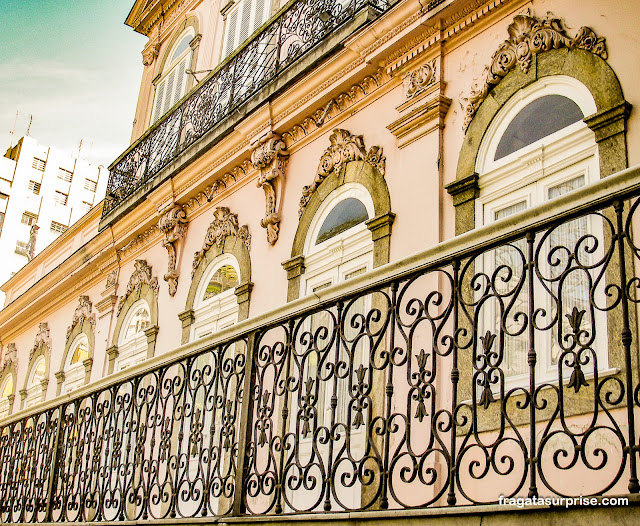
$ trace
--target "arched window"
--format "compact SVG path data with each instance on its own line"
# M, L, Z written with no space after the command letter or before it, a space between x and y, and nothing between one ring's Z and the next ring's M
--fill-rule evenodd
M67 356L67 360L64 366L64 381L61 389L61 393L68 393L80 387L85 384L85 369L84 362L89 356L89 342L86 334L79 334L73 341Z
M366 426L356 421L350 385L357 385L359 372L367 376L369 359L366 339L358 337L360 329L356 321L366 315L372 306L370 297L362 297L345 303L341 328L342 343L337 348L331 347L331 357L327 356L326 340L320 337L317 344L310 345L299 359L302 366L302 377L318 401L315 405L316 415L308 424L299 440L300 456L304 459L311 458L313 447L320 448L320 455L328 454L314 438L314 431L319 427L331 428L332 409L331 400L336 382L335 393L338 403L335 410L335 422L340 426L350 428L350 451L356 459L364 454L366 439ZM374 216L374 206L372 198L364 186L358 183L345 183L327 195L311 222L305 242L304 253L305 269L301 282L301 295L310 295L369 271L373 268L374 245L371 232L364 222ZM301 333L320 335L334 326L332 315L329 311L320 311L306 318ZM360 505L361 489L359 482L350 487L341 489L341 502L356 509ZM338 374L335 379L326 364L335 360L334 352L340 353L338 359L348 373ZM309 495L304 492L291 492L288 496L296 505L305 508ZM300 397L296 397L292 403L292 414L298 414Z
M44 356L39 356L32 365L27 383L27 394L25 403L26 407L30 407L44 400L45 395L45 391L43 387L43 383L46 379L46 360Z
M191 328L191 339L201 338L232 325L238 321L238 302L235 293L235 288L242 282L238 262L232 254L222 254L211 262L205 272L196 293L194 304L194 314L195 320Z
M514 95L502 108L488 128L479 149L476 165L478 175L479 197L476 201L477 225L485 225L503 219L560 196L596 181L600 178L598 156L594 134L583 121L584 116L596 113L595 102L585 86L571 77L554 76L535 82ZM512 386L527 379L529 368L527 360L528 345L527 332L520 330L524 318L509 316L503 320L504 356L502 367ZM574 307L579 311L589 312L589 276L584 272L574 271L562 281L563 313L560 317L561 323ZM600 238L603 225L592 216L573 220L554 229L548 240L549 246L575 247L579 239L588 233ZM554 325L553 329L535 337L546 338L537 348L550 350L538 354L538 378L542 381L557 377L557 360L562 350L558 340L558 328ZM500 268L521 269L522 255L527 253L523 239L489 252L481 263L489 272ZM501 332L500 307L486 301L481 319L485 327L478 332L484 334L488 329L496 335ZM528 289L524 287L510 307L511 311L526 311ZM497 293L507 295L516 277L511 280L496 280ZM546 310L553 316L555 307L545 290L533 290L537 298L547 298ZM598 359L600 368L607 368L607 357L605 352ZM552 289L559 286L557 280L546 284ZM586 329L590 322L588 315L582 319ZM606 328L596 332L606 339ZM548 264L544 257L539 257L540 265ZM606 343L593 347L607 350ZM598 323L607 323L602 316ZM533 287L543 286L536 281ZM563 257L557 250L556 257Z
M193 29L189 29L185 33L170 50L162 75L156 86L154 104L152 118L152 123L157 121L185 95L186 91L188 76L186 72L191 66L192 51L190 43L194 37Z
M225 15L225 25L224 44L222 60L232 53L241 44L260 26L269 18L271 2L264 0L241 0Z
M10 414L11 407L11 403L10 398L14 393L14 388L15 382L14 378L13 373L9 373L11 374L7 374L4 380L0 386L0 418L4 418Z
M144 331L151 327L151 319L149 306L145 300L142 299L135 302L130 308L126 316L122 325L118 342L118 356L115 364L114 371L123 370L131 366L139 363L143 361L147 358L148 346L147 337Z

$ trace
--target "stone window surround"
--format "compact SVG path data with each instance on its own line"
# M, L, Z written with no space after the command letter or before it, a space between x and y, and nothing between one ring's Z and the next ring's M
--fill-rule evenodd
M88 343L88 357L82 363L85 369L84 385L89 384L92 369L95 345L95 339L93 327L89 318L84 318L81 323L76 324L68 336L62 358L60 369L55 375L57 381L56 396L62 395L62 386L65 380L65 367L74 342L79 335L83 334L87 337Z
M230 254L234 256L239 267L241 283L235 289L238 305L238 321L246 320L249 316L250 297L253 286L251 279L251 263L249 251L245 244L238 237L231 235L226 235L221 247L214 243L206 252L194 273L188 293L184 311L178 314L182 329L182 344L189 342L191 334L191 327L195 321L194 306L196 295L202 280L213 262L222 254Z

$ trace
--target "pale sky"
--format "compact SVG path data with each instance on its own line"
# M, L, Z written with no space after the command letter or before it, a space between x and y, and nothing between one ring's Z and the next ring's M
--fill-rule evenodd
M94 164L109 165L128 147L143 66L140 53L147 39L123 24L135 0L0 0L0 156L9 148L16 110L18 114L13 144L26 133L30 115L34 115L30 135L41 143L71 152L77 151L82 138L82 153Z

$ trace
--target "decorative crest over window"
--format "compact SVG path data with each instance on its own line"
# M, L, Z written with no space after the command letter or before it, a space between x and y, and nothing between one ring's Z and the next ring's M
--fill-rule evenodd
M158 279L152 276L152 268L147 264L146 260L135 260L135 269L129 280L125 294L120 299L118 306L118 310L117 314L119 315L127 299L133 292L137 290L143 285L148 285L153 291L156 296L157 296L159 288Z
M386 159L380 146L372 146L367 153L362 135L352 135L349 131L342 129L335 129L329 138L331 144L322 155L313 183L303 187L299 208L299 217L301 217L313 194L325 178L334 171L339 171L344 164L353 161L364 161L374 166L384 177Z
M549 14L543 20L529 14L518 14L508 28L509 38L502 43L492 57L491 64L486 67L481 78L468 97L462 99L466 106L465 110L466 114L463 127L467 129L477 110L492 89L512 70L519 64L522 71L527 73L532 63L533 56L549 50L562 48L586 50L604 59L608 57L604 38L599 37L589 28L584 26L579 29L575 37L568 36L561 20L554 18Z

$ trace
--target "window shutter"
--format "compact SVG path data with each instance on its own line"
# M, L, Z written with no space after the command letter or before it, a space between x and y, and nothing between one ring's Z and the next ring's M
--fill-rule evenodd
M233 50L235 46L235 37L237 28L238 14L238 10L234 10L229 16L227 22L227 32L225 46L224 57L228 56Z
M176 87L173 100L171 106L175 105L185 93L186 81L186 77L185 72L187 68L187 62L189 58L188 54L176 67L177 72L176 79Z
M156 90L156 96L154 112L153 122L157 121L160 118L162 109L162 103L163 103L166 80L159 84Z
M256 0L256 5L255 20L252 31L256 29L261 25L267 20L266 11L265 7L267 3L266 0Z
M169 75L166 84L166 89L164 101L163 105L162 114L163 115L171 108L172 102L172 98L175 88L176 72L175 68Z
M240 8L242 11L240 27L239 36L236 46L237 46L244 42L252 31L251 23L253 18L252 15L253 2L249 0L245 0Z

